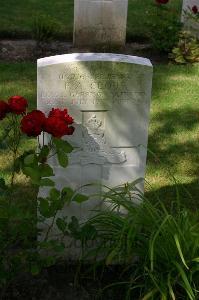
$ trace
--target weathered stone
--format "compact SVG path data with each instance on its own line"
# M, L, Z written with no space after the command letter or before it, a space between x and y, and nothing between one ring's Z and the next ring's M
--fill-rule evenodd
M128 8L128 0L75 0L74 5L74 46L92 46L105 45L112 46L114 45L121 46L125 44L126 34L127 10Z

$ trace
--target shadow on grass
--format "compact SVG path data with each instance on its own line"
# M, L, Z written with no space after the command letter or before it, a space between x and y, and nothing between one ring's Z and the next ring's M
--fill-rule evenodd
M195 176L199 175L198 172L199 155L198 154L199 143L196 137L197 128L198 120L199 115L197 110L192 109L178 108L180 109L175 109L163 111L154 116L151 121L152 128L149 137L149 143L148 148L150 152L154 153L154 158L149 152L148 164L152 167L158 168L165 167L166 169L174 167L175 169L183 165L183 169L176 171L181 172L187 175Z
M190 98L193 104L194 98L196 102L198 98L199 84L198 79L199 71L198 64L192 65L191 64L185 65L179 65L171 64L165 65L161 64L163 65L154 66L153 87L153 101L159 105L160 103L159 101L163 102L167 99L174 99L175 102L179 104L183 101L187 100L186 101L187 104L190 104Z
M193 181L193 182L185 184L178 184L170 185L151 191L145 193L146 198L152 201L153 202L158 200L158 199L162 202L167 206L171 207L173 202L177 200L179 197L179 201L182 206L195 210L199 209L199 201L198 197L199 191L199 180L198 180Z

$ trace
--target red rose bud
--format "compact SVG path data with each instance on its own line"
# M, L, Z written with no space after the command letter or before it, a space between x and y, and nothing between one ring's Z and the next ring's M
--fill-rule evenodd
M49 113L49 117L56 117L62 119L69 125L73 123L74 122L73 118L69 115L67 109L62 110L58 108L56 109L52 108L52 109Z
M21 131L29 136L35 137L39 135L40 135L43 130L46 118L43 112L42 112L38 110L34 110L25 116L24 116L21 121Z
M161 4L166 4L170 1L168 0L156 0L156 3Z
M4 119L6 115L10 110L9 111L9 106L5 101L1 100L0 101L0 120Z
M15 114L21 114L25 112L28 105L28 103L26 99L20 96L13 96L9 98L8 102L11 113L12 111Z
M199 11L197 6L195 4L192 8L192 12L195 14L197 14Z
M72 130L66 123L63 119L64 118L53 117L55 116L51 116L46 119L44 129L45 127L45 131L55 137L60 138L65 135L71 135L73 133Z

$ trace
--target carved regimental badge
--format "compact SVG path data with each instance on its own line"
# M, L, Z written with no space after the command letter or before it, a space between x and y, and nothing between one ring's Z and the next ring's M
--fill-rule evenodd
M103 127L103 122L99 117L98 119L96 114L93 114L82 127L83 142L82 149L74 150L70 156L70 163L73 164L79 163L83 165L90 164L102 164L107 163L118 164L122 163L126 161L126 155L124 151L120 151L110 147L107 142L105 135L105 130Z

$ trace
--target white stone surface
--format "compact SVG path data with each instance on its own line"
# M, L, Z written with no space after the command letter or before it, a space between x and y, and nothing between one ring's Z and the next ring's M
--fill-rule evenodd
M195 35L199 38L199 23L191 19L186 16L185 12L190 11L189 8L191 8L196 5L198 8L199 10L199 0L183 0L182 11L181 19L184 25L185 29L187 29L189 30Z
M65 138L72 143L75 148L69 159L70 163L67 169L60 168L55 158L50 161L54 169L56 186L60 188L70 186L75 189L92 182L105 185L111 187L133 181L138 178L145 176L145 171L148 135L149 114L151 94L152 76L152 65L148 59L124 55L88 53L84 54L72 54L38 59L38 94L37 107L47 114L52 107L68 108L70 114L74 117L76 130L73 136ZM66 207L64 212L69 216L75 215L83 222L90 214L90 210L102 205L100 196L96 196L89 201L81 205L73 203ZM101 187L83 187L81 191L88 194L101 193ZM42 189L39 194L47 196L47 189ZM143 191L143 183L138 186Z
M120 46L125 44L126 34L127 12L128 8L128 0L74 0L74 42L75 46L86 46L103 44L110 45L120 45Z

